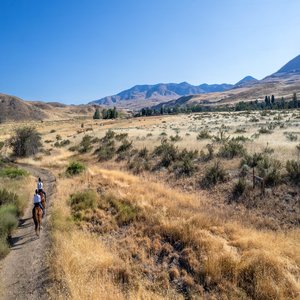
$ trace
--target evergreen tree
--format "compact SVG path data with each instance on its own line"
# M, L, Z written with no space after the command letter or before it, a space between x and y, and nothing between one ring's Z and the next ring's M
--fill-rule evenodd
M164 113L164 109L163 104L160 109L160 114L163 115Z
M96 108L95 113L94 111L93 119L100 119L100 113L99 108Z
M112 118L114 119L118 118L118 112L115 106L112 111Z
M275 102L275 98L273 94L271 97L271 103L274 104Z
M108 113L107 109L103 109L102 112L102 117L103 119L107 119Z

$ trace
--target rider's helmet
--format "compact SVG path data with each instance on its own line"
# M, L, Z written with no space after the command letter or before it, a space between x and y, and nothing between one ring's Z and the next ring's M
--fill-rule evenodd
M40 177L39 176L38 180L40 183L42 181Z

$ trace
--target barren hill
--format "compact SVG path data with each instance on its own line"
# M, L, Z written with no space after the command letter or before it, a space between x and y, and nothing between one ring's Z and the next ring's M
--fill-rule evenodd
M66 119L76 117L85 116L89 115L92 116L94 112L97 105L76 105L65 105L60 103L54 102L47 102L49 103L35 101L35 102L24 101L20 98L13 96L2 94L0 94L0 122L13 121L17 121L36 120L38 121L50 119Z
M0 94L0 122L11 120L16 121L31 120L29 119L36 120L40 120L46 118L47 116L41 109L17 97L3 94Z

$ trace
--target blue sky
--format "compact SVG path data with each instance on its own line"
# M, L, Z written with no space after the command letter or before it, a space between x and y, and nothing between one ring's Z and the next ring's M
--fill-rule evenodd
M0 92L15 95L27 100L59 101L66 103L83 103L116 93L137 84L186 81L193 84L210 83L235 83L248 74L260 79L274 72L291 59L300 54L300 0L292 0L148 0L0 0L0 62L1 69Z

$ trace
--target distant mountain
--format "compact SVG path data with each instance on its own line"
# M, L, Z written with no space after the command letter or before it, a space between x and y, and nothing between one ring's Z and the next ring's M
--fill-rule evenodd
M225 84L227 83L219 84L207 84L205 83L198 86L203 90L203 93L220 92L228 90L232 88L234 86L231 84Z
M255 78L251 76L247 76L245 77L234 85L235 89L236 87L240 87L251 84L260 81Z
M275 73L271 75L279 76L287 74L295 73L299 73L300 75L300 55L298 55L298 56L291 60Z
M89 104L96 104L112 106L112 105L123 106L128 106L129 102L137 102L139 101L143 103L148 102L150 104L163 102L178 98L182 96L191 95L214 92L223 91L228 90L234 86L230 84L203 84L196 86L190 84L186 82L183 82L178 84L174 83L163 83L152 85L137 85L129 89L112 96L108 96L98 100L93 101Z

